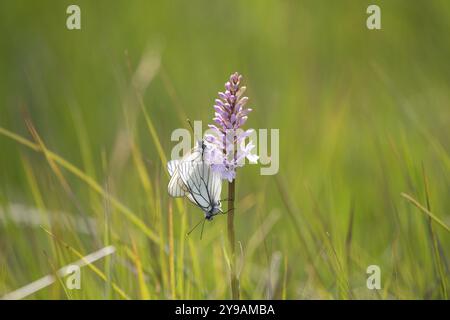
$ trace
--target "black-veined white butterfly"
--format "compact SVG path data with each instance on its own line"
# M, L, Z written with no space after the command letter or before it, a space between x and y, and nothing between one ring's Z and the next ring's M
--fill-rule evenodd
M173 197L182 197L186 196L189 200L200 208L204 213L206 220L212 220L215 215L222 213L220 198L222 184L220 174L211 170L211 165L204 160L204 154L206 147L202 140L200 140L190 154L186 155L180 160L172 160L168 162L167 167L171 178L168 187L169 195Z

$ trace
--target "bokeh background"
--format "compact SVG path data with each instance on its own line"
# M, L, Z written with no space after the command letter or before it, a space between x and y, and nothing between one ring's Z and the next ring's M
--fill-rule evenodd
M409 1L104 1L6 1L0 1L0 297L106 246L115 246L115 253L81 269L81 290L67 290L64 276L26 299L214 299L230 298L228 260L226 252L226 216L206 224L202 241L197 230L188 237L184 234L198 221L202 213L186 201L174 201L167 196L168 177L164 166L174 144L169 138L174 128L187 127L185 118L211 123L214 98L232 72L242 72L253 112L246 127L280 129L280 170L276 176L260 176L258 165L248 165L237 173L236 233L242 298L257 299L448 299L450 233L442 225L450 225L450 2L445 0ZM366 9L371 3L381 6L382 30L373 31L366 29ZM81 30L66 30L66 6L75 3L81 7ZM367 290L367 266L380 266L382 290ZM425 211L432 212L441 224L428 217ZM400 194L408 194L422 209Z

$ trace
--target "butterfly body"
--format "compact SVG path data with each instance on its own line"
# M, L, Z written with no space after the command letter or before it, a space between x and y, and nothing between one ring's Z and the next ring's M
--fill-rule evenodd
M208 212L205 212L205 219L209 221L211 221L215 215L222 213L223 213L222 208L221 210L221 205L220 201L217 201Z

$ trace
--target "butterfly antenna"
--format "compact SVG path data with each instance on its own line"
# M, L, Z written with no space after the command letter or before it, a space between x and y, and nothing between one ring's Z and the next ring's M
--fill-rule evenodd
M195 139L201 140L203 139L199 139L201 138L195 136L195 131L192 123L190 119L188 117L186 120L188 123L190 127ZM202 142L202 147L203 145L203 140Z
M204 218L201 218L203 219L199 219L201 220L197 223L196 224L187 234L188 237L200 224Z
M203 219L203 222L201 231L200 240L202 240L203 232L206 219Z
M190 118L186 119L193 133L194 133L194 128L190 119L188 119Z

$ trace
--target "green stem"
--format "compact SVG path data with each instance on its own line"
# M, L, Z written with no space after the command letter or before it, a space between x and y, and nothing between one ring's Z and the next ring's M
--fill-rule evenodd
M236 257L235 252L236 246L235 239L234 220L235 206L234 208L235 190L235 180L228 183L228 209L227 218L228 238L230 250L230 277L232 296L232 300L239 300L240 296L239 289L239 280L237 276L236 269Z

